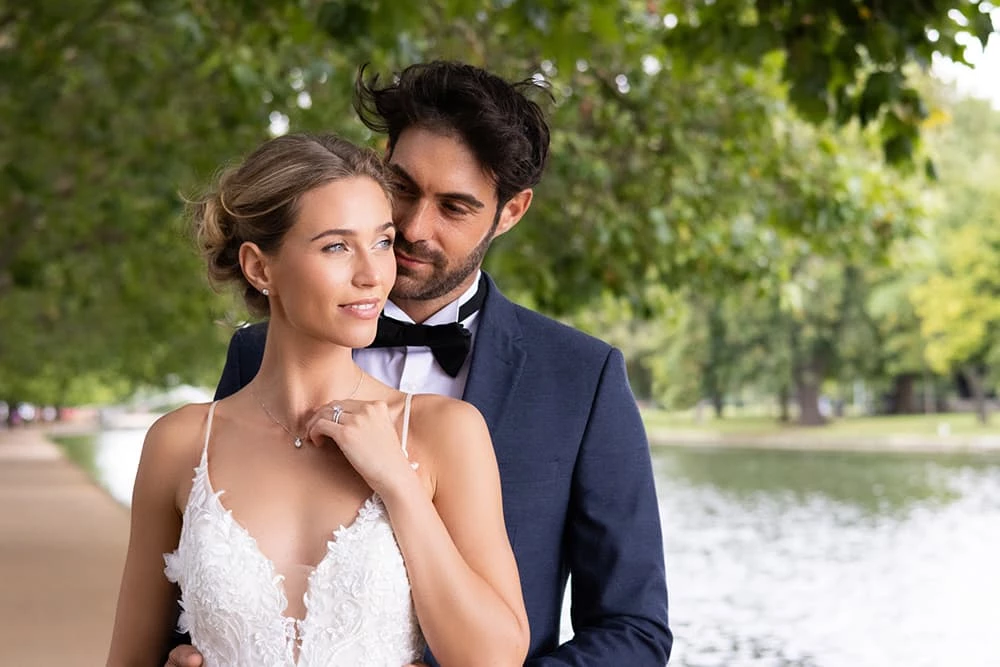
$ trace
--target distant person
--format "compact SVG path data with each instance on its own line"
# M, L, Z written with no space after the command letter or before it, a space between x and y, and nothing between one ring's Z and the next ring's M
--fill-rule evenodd
M352 358L352 350L370 344L396 271L389 187L382 164L373 154L336 137L292 135L270 140L251 155L194 208L194 222L212 279L237 285L251 311L268 315L268 336L254 380L221 401L185 406L160 418L148 431L135 483L130 539L108 663L111 667L159 663L177 619L176 583L183 611L178 621L211 667L276 667L399 666L420 659L427 645L448 665L471 665L484 654L496 665L521 665L530 635L514 558L505 531L496 463L486 424L473 406L447 397L399 392L366 373Z
M410 66L385 86L358 76L356 106L369 129L388 134L388 161L401 186L395 202L397 276L375 346L354 353L359 366L392 387L464 398L479 409L488 424L500 469L506 525L517 560L531 631L528 666L659 667L668 662L673 638L668 623L662 537L648 444L619 350L509 301L480 267L492 240L513 228L527 212L547 160L550 132L539 107L525 95L544 87L532 80L512 84L479 68L458 63L435 62ZM227 396L253 380L271 333L266 325L255 325L235 332L217 395ZM568 574L571 578L573 638L560 646L560 614ZM188 646L179 646L170 655L172 666L197 667L201 658ZM425 659L450 664L436 652ZM492 657L484 646L480 657Z

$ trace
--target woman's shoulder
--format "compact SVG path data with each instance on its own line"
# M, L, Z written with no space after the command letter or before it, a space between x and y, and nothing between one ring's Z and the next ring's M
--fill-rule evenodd
M466 401L436 394L415 394L412 399L410 429L424 442L436 443L440 446L446 446L450 443L460 444L475 439L488 441L489 435L485 421L477 408Z
M495 456L489 431L486 422L476 407L464 401L439 395L423 394L413 396L410 429L416 446L414 454L417 461L429 476L435 498L446 488L451 488L464 479L480 479L481 474L491 478L497 474Z
M155 457L161 461L181 457L187 457L195 450L200 451L200 444L206 429L208 416L213 404L209 403L198 403L185 405L163 415L156 420L147 431L144 447L144 454Z
M193 403L182 406L162 415L152 424L147 433L156 438L181 433L204 426L208 415L214 403Z
M414 394L412 400L411 415L416 416L421 416L424 423L432 423L438 420L454 420L473 423L482 422L483 418L478 409L470 403L463 400L436 394Z
M181 407L162 416L153 423L146 433L136 477L134 498L160 499L164 502L170 502L180 509L181 498L187 496L192 471L198 464L200 458L204 429L211 404L193 404ZM133 510L137 503L133 499Z

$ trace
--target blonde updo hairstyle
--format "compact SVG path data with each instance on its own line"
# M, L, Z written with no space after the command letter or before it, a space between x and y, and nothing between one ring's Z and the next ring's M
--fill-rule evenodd
M206 261L209 280L217 289L228 284L237 285L252 316L269 315L269 300L247 281L239 261L239 249L244 242L253 242L265 253L274 253L279 249L287 232L296 221L301 197L308 191L328 183L354 177L367 177L377 182L390 201L392 197L391 183L384 164L375 153L334 135L289 134L267 141L247 157L240 165L221 174L214 189L198 200L191 202L189 210L196 242Z

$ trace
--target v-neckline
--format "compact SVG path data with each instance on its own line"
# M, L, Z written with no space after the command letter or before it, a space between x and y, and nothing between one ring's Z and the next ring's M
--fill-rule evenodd
M274 561L262 551L256 538L233 515L232 511L223 504L220 497L226 490L216 490L210 480L207 456L200 466L207 492L214 501L217 508L248 540L252 544L253 550L267 565L272 575L270 581L277 591L282 607L279 614L284 622L292 624L297 628L293 640L301 647L303 639L300 634L300 626L305 624L310 612L308 601L312 587L313 577L341 542L345 536L368 524L368 517L381 516L381 512L367 511L379 506L381 502L377 492L373 492L362 502L349 524L341 524L338 528L331 531L326 550L318 562L312 567L307 579L302 601L305 612L302 619L283 613L290 606L284 584L287 575L279 573Z

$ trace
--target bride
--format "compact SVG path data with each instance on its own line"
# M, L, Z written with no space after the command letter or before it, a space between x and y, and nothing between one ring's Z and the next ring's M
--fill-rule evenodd
M504 525L496 463L485 423L472 405L441 396L404 394L369 377L352 361L352 349L369 345L395 274L390 189L380 162L373 154L333 136L290 135L270 140L219 180L216 190L191 207L196 232L213 283L236 283L252 313L269 315L268 336L260 373L239 393L211 404L188 405L162 417L147 433L134 489L130 540L108 662L108 666L159 665L173 624L189 632L207 667L324 667L342 665L399 667L422 659L426 643L440 665L521 665L526 655L529 635L517 570Z

